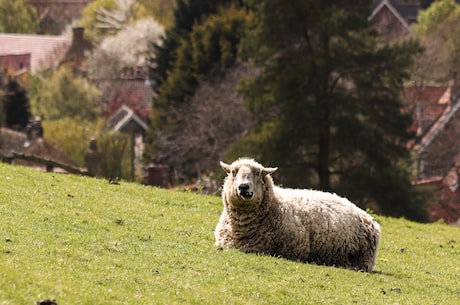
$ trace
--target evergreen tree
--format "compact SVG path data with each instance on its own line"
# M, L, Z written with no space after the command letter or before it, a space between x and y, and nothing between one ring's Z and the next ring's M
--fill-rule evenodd
M422 197L411 185L407 164L410 156L406 144L414 138L414 134L408 131L411 124L411 116L401 111L403 106L399 96L403 83L409 76L407 72L412 60L412 55L420 50L413 40L389 45L380 40L368 21L372 1L364 0L327 1L323 0L294 0L287 2L279 0L247 0L254 11L254 24L244 43L244 51L262 71L259 75L242 86L248 108L260 122L253 134L239 142L230 154L234 157L243 153L257 157L262 163L282 167L285 185L319 188L326 191L335 191L352 199L363 207L369 202L377 203L380 211L386 214L396 216L405 215L413 219L424 220L425 215L420 206Z
M167 78L167 74L171 69L174 64L176 57L176 51L181 43L182 39L187 39L189 34L192 30L193 25L197 22L200 23L209 15L216 12L221 1L203 0L178 0L176 8L174 11L174 22L172 27L167 30L165 35L160 43L154 46L155 52L155 56L152 61L154 67L153 76L158 85L161 86L162 82Z
M158 93L159 99L161 100L162 88L171 74L173 69L177 69L183 62L184 56L194 56L191 54L185 54L187 51L182 51L182 58L179 58L179 50L182 45L190 41L190 33L192 32L194 25L198 25L204 22L208 16L216 13L219 8L233 6L237 6L241 5L241 1L229 0L178 0L174 14L174 19L173 26L167 30L165 35L161 40L161 42L153 46L155 55L151 60L152 69L151 76L154 80L156 84L155 88ZM192 83L184 83L184 88L178 88L186 93L186 95L192 96L196 83L189 78ZM154 118L168 111L165 109L161 109L161 102L159 110L157 101L155 101ZM154 123L155 127L160 127L163 122L154 119ZM182 70L189 69L183 73L193 73L192 69L182 66Z
M177 57L172 68L168 73L168 77L161 86L155 102L154 121L156 127L169 127L175 124L178 118L173 114L177 113L177 108L180 107L193 96L198 85L200 79L204 79L233 65L236 60L239 43L247 22L247 15L245 11L232 8L228 8L210 16L201 24L196 24L190 34L188 40L183 40L177 51Z
M29 105L29 100L26 94L25 90L17 81L13 79L9 79L7 86L7 90L8 94L5 99L4 111L5 115L5 124L7 127L20 130L25 128L29 121L30 116Z

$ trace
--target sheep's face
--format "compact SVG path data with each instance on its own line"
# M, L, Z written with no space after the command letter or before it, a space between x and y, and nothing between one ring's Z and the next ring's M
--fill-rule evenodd
M261 197L263 190L263 180L265 176L274 172L278 168L266 168L251 159L240 159L229 165L222 162L221 163L222 168L226 171L228 175L227 179L232 190L230 190L232 197L236 197L243 202L250 202Z

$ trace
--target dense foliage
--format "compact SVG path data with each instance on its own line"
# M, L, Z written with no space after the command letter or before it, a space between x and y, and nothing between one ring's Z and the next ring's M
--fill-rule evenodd
M244 42L245 55L262 69L262 73L242 86L248 109L259 121L259 125L250 136L240 141L229 156L247 155L254 156L267 166L279 166L283 169L282 176L283 183L292 186L308 186L328 191L336 191L365 206L372 202L377 203L379 211L389 215L401 215L420 220L424 219L421 196L411 185L410 174L408 167L410 155L406 145L415 135L408 131L412 123L411 116L402 112L403 106L399 96L403 83L409 77L408 70L412 62L412 56L420 50L415 42L409 41L389 45L380 40L368 21L371 1L292 1L271 1L247 1L254 10L254 22Z
M152 62L154 68L153 77L157 86L153 104L153 127L150 133L151 144L149 147L156 162L164 162L174 167L174 176L189 179L203 172L207 173L210 167L215 169L218 165L215 159L210 166L200 166L211 156L222 156L229 140L246 129L248 124L226 118L224 109L239 105L234 111L244 114L244 110L235 95L236 81L230 81L224 92L213 92L210 87L220 87L227 70L237 62L238 45L247 25L249 16L244 9L240 9L238 1L179 1L176 9L174 26L166 31L166 35L162 40L162 44L155 47L155 56ZM203 85L206 95L195 98L196 91ZM240 130L232 136L224 135L231 130ZM193 131L200 133L199 136L192 135ZM215 136L225 138L216 140ZM226 145L217 145L224 141ZM210 99L211 95L219 98Z
M73 161L80 167L85 167L85 156L89 150L89 145L92 138L96 139L97 143L97 150L100 156L101 173L102 177L113 178L118 177L127 180L133 181L132 170L131 157L132 149L130 145L131 139L129 135L111 132L106 129L105 121L101 119L94 121L90 121L77 117L64 117L50 121L42 121L45 132L44 139L59 148Z
M427 85L447 84L450 82L457 83L460 70L460 42L457 37L460 35L460 6L455 0L440 0L434 2L428 9L420 12L418 16L418 22L413 27L414 33L420 41L424 49L423 55L419 56L413 74L413 78L420 86Z
M193 96L200 80L232 66L235 62L237 57L237 49L248 19L244 10L230 8L209 17L201 24L196 23L190 34L188 39L182 39L180 45L176 51L177 57L172 68L168 73L168 77L161 82L158 96L155 101L154 116L156 127L163 127L168 126L178 119L174 114L174 109L185 103L189 98Z
M134 23L126 26L118 31L116 34L104 37L92 52L89 61L89 72L92 78L101 79L112 79L120 76L124 68L129 67L146 67L147 56L149 49L153 44L158 42L161 36L164 32L164 28L150 17L138 20Z
M152 60L152 68L153 66L152 76L160 87L167 78L177 59L177 50L181 45L183 41L187 41L194 25L202 23L208 16L217 12L220 7L224 7L240 1L222 0L217 1L201 0L178 0L174 11L173 24L166 32L161 42L154 46L155 52L155 56Z
M62 67L57 70L47 79L37 82L31 97L32 101L32 108L35 115L39 115L48 120L54 120L65 117L79 117L88 120L94 120L100 115L100 110L97 106L96 102L100 94L96 88L90 85L83 79L72 74L70 70L64 67Z
M27 4L28 1L24 0L0 0L0 32L11 33L19 33L36 34L39 30L39 17L36 11L33 6Z

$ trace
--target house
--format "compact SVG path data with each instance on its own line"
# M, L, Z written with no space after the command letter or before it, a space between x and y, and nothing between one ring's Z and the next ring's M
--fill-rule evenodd
M410 25L416 21L420 7L420 1L416 0L379 0L374 3L372 12L369 18L370 21L381 36L390 41L393 40L411 35L412 31Z
M443 112L414 148L418 164L418 178L425 179L436 176L445 176L451 168L456 162L460 153L460 143L458 143L458 135L460 135L460 104L458 96L450 107L446 107Z
M111 116L121 108L124 105L130 108L144 123L147 122L150 117L153 92L152 87L149 81L144 79L130 79L119 78L115 79L94 79L90 81L101 91L102 107L107 117Z
M10 34L0 33L0 56L2 60L0 64L2 68L13 68L13 74L19 69L26 69L34 74L41 70L52 69L56 68L64 57L68 49L72 43L72 38L61 36L40 35L18 34Z
M144 134L148 128L148 127L140 117L131 109L127 105L122 105L109 119L107 124L110 129L121 132L127 133L140 134Z
M417 86L408 86L403 89L402 98L406 105L408 105L408 111L412 112L414 123L413 130L416 131L417 136L423 136L438 119L446 108L450 107L451 95L451 87L447 86L425 86L421 87Z
M417 170L417 178L413 184L429 188L434 191L435 204L429 206L430 220L435 221L441 219L448 223L460 225L460 190L458 181L460 172L460 143L457 138L460 133L460 96L453 96L451 88L445 87L429 87L424 91L426 96L418 99L419 110L416 108L415 120L420 138L413 149ZM415 89L409 87L408 92Z
M21 74L26 71L30 71L31 69L31 54L29 53L25 53L23 54L0 55L0 67L5 68L9 71L15 71L15 74Z
M84 27L73 27L72 30L72 39L71 43L59 65L64 65L72 69L75 75L80 75L84 77L87 75L88 67L88 58L90 54L94 48L94 44L90 41L84 37Z
M107 123L108 127L112 130L128 134L131 136L132 153L131 157L132 167L132 177L141 177L143 173L142 161L144 150L144 143L143 139L148 127L140 117L131 109L127 105L122 105L109 119Z
M437 176L430 179L416 181L416 185L427 188L434 191L434 203L428 207L429 215L429 221L433 222L441 220L448 224L460 226L460 199L459 178L458 167L453 167L445 177Z
M16 74L20 71L28 71L33 74L43 70L54 69L62 64L66 64L72 67L84 67L85 58L94 47L91 42L84 38L84 31L82 27L72 28L72 37L62 36L40 35L18 34L10 34L0 33L0 68L6 68L14 74Z

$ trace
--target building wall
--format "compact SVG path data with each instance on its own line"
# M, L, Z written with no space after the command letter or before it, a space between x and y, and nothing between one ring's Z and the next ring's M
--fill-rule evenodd
M27 70L30 71L31 67L31 55L32 54L28 53L26 54L22 54L4 55L0 55L0 69L2 69L6 68L10 71L14 71L15 72L23 70Z
M392 40L406 36L410 35L410 31L406 27L393 13L387 6L383 6L375 15L371 21L376 29L380 35L388 40Z

